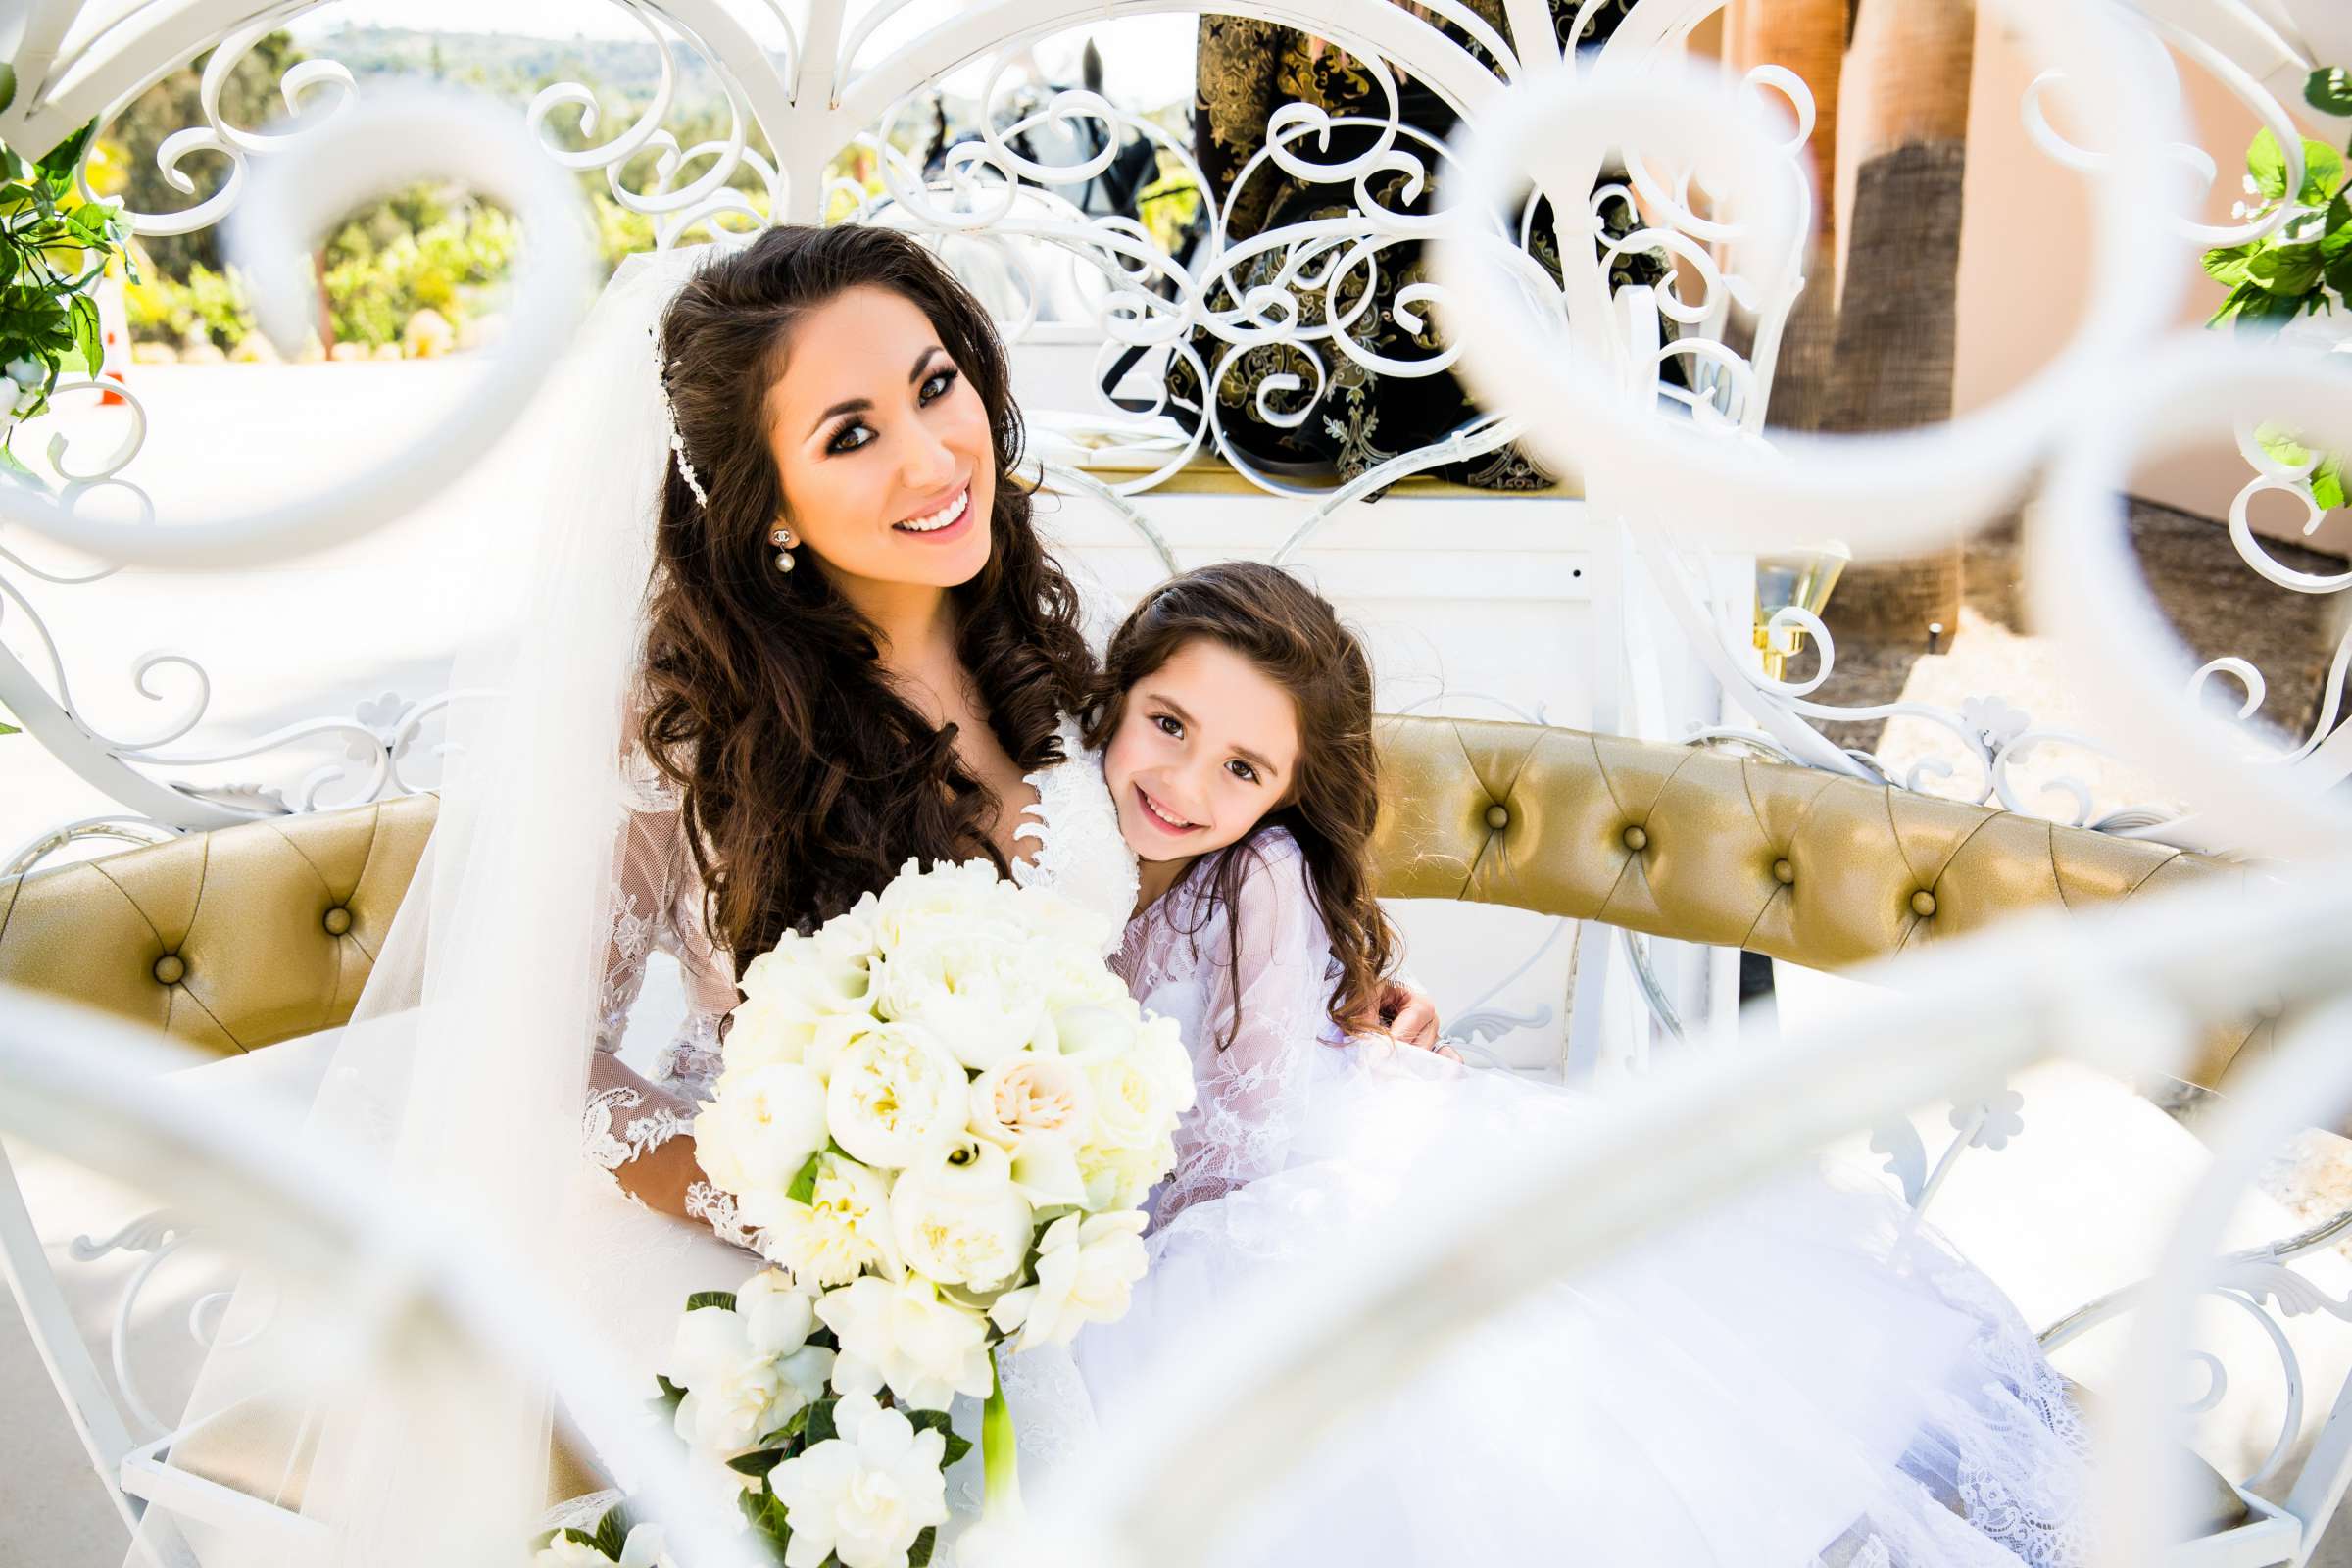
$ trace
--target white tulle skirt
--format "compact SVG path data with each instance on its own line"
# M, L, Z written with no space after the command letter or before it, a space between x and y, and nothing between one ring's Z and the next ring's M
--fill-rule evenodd
M2082 1559L2082 1426L2024 1323L1990 1282L1913 1226L1892 1195L1868 1179L1846 1188L1807 1175L1707 1215L1466 1331L1402 1391L1314 1452L1208 1553L1219 1564L1405 1565L1544 1563L1856 1568L2055 1565ZM1420 1147L1487 1127L1518 1137L1533 1117L1572 1139L1608 1113L1604 1102L1495 1074L1464 1072L1424 1054L1364 1046L1319 1052L1315 1092L1285 1170L1176 1213L1148 1239L1152 1265L1124 1319L1083 1333L1076 1355L1102 1431L1152 1419L1145 1399L1162 1352L1275 1272L1297 1269L1378 1219Z

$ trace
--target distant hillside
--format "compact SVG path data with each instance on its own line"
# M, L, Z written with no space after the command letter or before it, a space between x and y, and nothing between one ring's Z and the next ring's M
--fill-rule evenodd
M500 33L452 34L381 27L342 27L305 41L310 54L339 61L360 75L416 74L478 85L492 91L525 97L550 84L570 79L600 85L640 99L651 94L661 78L661 52L651 41L584 37L563 40ZM698 54L684 48L673 52L682 106L722 96L714 71Z

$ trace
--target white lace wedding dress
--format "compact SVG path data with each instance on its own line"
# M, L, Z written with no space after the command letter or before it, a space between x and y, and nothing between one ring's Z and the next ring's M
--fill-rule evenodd
M1482 1564L1520 1561L1861 1568L2047 1568L2079 1561L2083 1431L2060 1381L1998 1288L1927 1235L1875 1183L1845 1192L1809 1179L1777 1186L1469 1332L1404 1393L1285 1480L1282 1504L1251 1515L1209 1554L1218 1563ZM1179 1019L1194 1050L1200 1101L1179 1131L1177 1167L1152 1195L1152 1267L1124 1320L1085 1330L1073 1349L1004 1356L1025 1481L1049 1479L1099 1431L1152 1418L1135 1397L1161 1351L1267 1272L1299 1267L1378 1217L1420 1148L1461 1126L1547 1123L1569 1138L1608 1111L1603 1102L1375 1042L1345 1044L1325 1015L1330 952L1294 844L1276 829L1241 888L1237 949L1230 914L1182 887L1130 924L1114 963L1146 1007ZM668 792L649 784L634 796L586 1148L610 1169L683 1130L716 1068L717 1022L736 995L726 965L701 932L700 900ZM1136 874L1099 766L1064 724L1065 763L1029 777L1041 799L1021 832L1040 846L1016 875L1105 909L1132 909ZM724 1241L644 1214L645 1248L618 1277L658 1280L629 1335L652 1372L688 1290L733 1286L758 1266L722 1199L704 1191L695 1204ZM612 1055L654 946L675 954L687 975L688 1014L648 1083ZM950 1476L959 1520L978 1512L977 1454ZM975 1439L978 1409L962 1400L953 1416Z

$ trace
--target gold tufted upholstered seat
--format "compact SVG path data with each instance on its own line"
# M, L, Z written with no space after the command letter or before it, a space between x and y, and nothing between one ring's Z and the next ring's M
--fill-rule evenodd
M1381 720L1385 810L1375 845L1384 896L1465 899L1615 924L1657 935L1744 948L1813 967L1838 969L2046 904L2081 906L2242 870L2182 852L1718 752L1521 724L1407 716ZM436 800L418 796L347 810L262 820L0 883L0 981L71 997L225 1055L341 1023L351 1010L432 826ZM2215 1085L2246 1036L2210 1041L2197 1079Z

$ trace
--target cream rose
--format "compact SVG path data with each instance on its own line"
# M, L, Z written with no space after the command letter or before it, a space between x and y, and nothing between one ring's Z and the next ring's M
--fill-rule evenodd
M900 1169L939 1151L960 1135L968 1113L968 1088L963 1069L925 1029L903 1023L879 1024L858 1034L834 1059L825 1086L825 1110L835 1142L855 1158L877 1168Z
M761 1246L768 1259L786 1268L806 1287L831 1287L846 1284L868 1270L896 1279L901 1267L892 1228L888 1177L854 1160L829 1152L820 1156L809 1200L804 1203L774 1191L744 1200L740 1216L748 1223L762 1228Z
M903 1172L891 1189L890 1203L895 1239L904 1264L937 1282L985 1292L1009 1282L1022 1265L1034 1229L1031 1206L1013 1187L1010 1159L1004 1150L984 1141L970 1141Z
M810 1155L826 1144L828 1107L825 1088L811 1072L797 1063L777 1062L735 1075L694 1120L695 1159L718 1188L747 1200L763 1193L781 1193L788 1189Z
M1172 1138L1163 1136L1154 1143L1141 1147L1091 1144L1080 1148L1075 1158L1085 1186L1085 1207L1096 1212L1133 1208L1145 1201L1152 1186L1172 1168L1176 1158Z
M899 1402L917 1408L946 1410L956 1393L986 1398L995 1381L987 1348L987 1324L981 1316L944 1299L931 1282L911 1273L896 1283L868 1276L824 1294L816 1303L815 1315L837 1334L841 1348L832 1372L833 1388L844 1396L872 1395L885 1386Z
M1059 1056L1022 1051L984 1072L971 1084L971 1132L1015 1153L1035 1142L1055 1141L1073 1145L1085 1137L1093 1125L1093 1092L1083 1067Z
M1004 1334L1021 1333L1015 1348L1025 1351L1040 1345L1067 1345L1087 1323L1115 1321L1128 1310L1133 1285L1146 1273L1147 1257L1141 1238L1148 1217L1133 1208L1102 1214L1069 1214L1055 1221L1041 1238L1035 1283L1004 1294L992 1306L990 1317Z
M1173 1128L1174 1113L1166 1107L1158 1081L1134 1052L1089 1059L1084 1068L1093 1097L1095 1115L1092 1143L1123 1147L1147 1146L1158 1135Z

